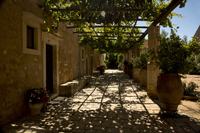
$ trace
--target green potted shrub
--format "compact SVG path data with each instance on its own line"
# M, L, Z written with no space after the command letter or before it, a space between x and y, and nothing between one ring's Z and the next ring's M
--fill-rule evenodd
M198 100L198 98L196 94L195 95L195 90L200 87L195 83L193 82L188 83L188 84L187 86L185 82L183 82L184 93L183 96L184 94L183 99L190 100Z
M148 56L148 51L142 51L140 54L139 62L139 66L138 66L140 69L139 76L139 80L141 84L141 86L147 86L147 70Z
M104 60L103 65L106 70L109 66L109 61L108 60Z
M120 70L122 70L122 63L119 63L118 68Z
M179 36L175 34L176 33L172 30L170 37L168 39L166 34L161 34L159 41L160 41L160 46L158 46L156 50L154 49L150 50L149 53L151 57L155 62L155 63L161 70L161 72L158 77L157 84L157 90L158 98L161 103L163 109L173 111L177 110L177 108L183 96L183 87L179 74L183 74L187 72L191 68L191 64L187 58L191 56L192 52L198 52L199 46L196 42L195 38L187 44L184 44Z
M117 58L118 68L120 70L122 70L123 64L122 66L123 62L123 54L118 54Z
M50 97L47 92L46 89L42 88L37 89L35 88L33 89L29 89L26 94L26 98L29 104L29 107L31 114L35 115L40 114L40 111L43 106L45 103L46 102L50 99Z

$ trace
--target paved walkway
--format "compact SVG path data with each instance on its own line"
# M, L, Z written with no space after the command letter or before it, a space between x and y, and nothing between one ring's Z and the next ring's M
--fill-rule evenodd
M142 88L136 84L130 79L122 71L114 70L106 70L106 73L95 79L86 87L72 97L66 98L57 105L55 99L50 106L49 104L46 109L39 116L35 116L27 115L11 123L6 125L2 128L2 132L9 133L13 133L17 132L24 133L45 133L70 132L93 133L97 133L114 132L112 133L123 132L125 133L134 132L132 133L139 132L141 133L146 132L150 133L155 132L166 132L164 133L178 132L182 133L187 132L200 132L200 124L198 120L189 116L183 112L179 111L177 117L173 118L161 118L159 114L161 108L156 103L159 101L154 101L150 99L147 95L146 88ZM61 96L57 99L63 99Z

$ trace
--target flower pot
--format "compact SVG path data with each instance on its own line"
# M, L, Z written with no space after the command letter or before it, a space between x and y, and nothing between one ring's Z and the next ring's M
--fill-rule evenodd
M132 77L132 70L134 69L128 69L128 74L131 79Z
M139 76L139 80L141 84L141 86L142 86L146 87L147 85L147 69L140 69Z
M134 82L139 82L139 75L140 69L138 68L133 68L133 76Z
M34 103L29 103L30 112L32 115L36 115L40 114L41 108L43 107L43 103L38 103L32 104Z
M176 111L179 104L183 96L183 86L179 75L177 74L160 74L158 77L157 86L157 90L158 98L161 103L163 109L166 110L172 111Z
M101 67L97 67L97 70L99 70L101 75L103 75L103 74L105 70L104 71L104 66L99 66Z
M42 103L44 104L43 105L42 110L47 109L47 101Z
M128 71L128 66L126 64L124 70L126 71L124 71L127 75Z

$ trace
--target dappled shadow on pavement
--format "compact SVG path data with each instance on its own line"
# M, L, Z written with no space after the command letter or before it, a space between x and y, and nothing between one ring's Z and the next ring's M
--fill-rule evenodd
M2 131L7 132L24 132L22 133L31 132L66 132L94 132L98 133L103 132L115 132L113 133L122 132L126 133L133 132L178 132L198 132L199 123L193 119L189 118L182 117L178 118L166 118L162 119L159 114L160 108L152 99L148 98L145 88L141 88L138 86L133 84L133 80L128 78L123 72L115 70L106 71L106 73L97 78L86 87L81 90L71 97L65 98L61 103L57 104L48 105L46 109L38 116L27 115L9 124L5 125L2 129Z

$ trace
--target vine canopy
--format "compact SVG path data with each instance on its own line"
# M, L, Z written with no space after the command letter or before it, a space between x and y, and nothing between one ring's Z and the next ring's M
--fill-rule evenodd
M158 25L173 27L171 20L173 16L183 17L182 16L171 11L179 5L180 5L180 8L184 7L187 0L124 0L64 0L43 0L43 2L40 6L44 11L44 16L49 15L55 20L55 24L58 24L60 22L65 22L68 24L72 24L74 25L67 28L75 28L77 33L82 33L80 44L85 45L87 44L92 46L92 48L96 49L102 52L119 52L121 53L134 48L134 45L140 45L144 42L144 38L148 32L148 25ZM148 24L144 26L139 26L138 23L139 21L143 21ZM140 29L146 29L145 33Z

